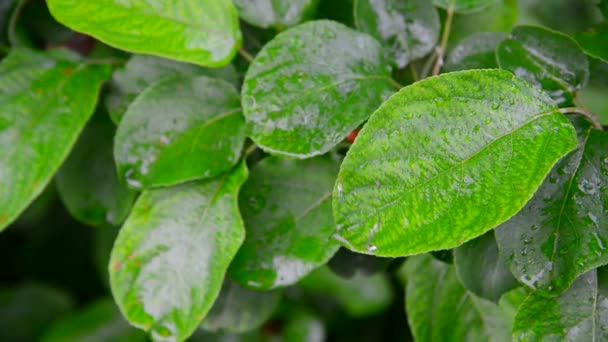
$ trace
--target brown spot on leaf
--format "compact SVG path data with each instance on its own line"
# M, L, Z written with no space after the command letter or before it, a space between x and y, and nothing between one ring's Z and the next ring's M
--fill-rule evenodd
M8 214L3 214L1 215L0 216L0 223L1 223L5 222L8 218Z
M70 67L65 67L67 68L63 68L60 72L62 73L60 74L67 75L71 75L74 71L74 69Z
M122 266L122 262L119 260L117 260L112 266L112 270L114 271L118 271Z

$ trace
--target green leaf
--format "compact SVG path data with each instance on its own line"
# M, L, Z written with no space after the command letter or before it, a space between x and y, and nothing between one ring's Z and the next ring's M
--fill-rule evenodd
M497 302L504 293L516 287L518 283L510 272L507 266L500 257L493 230L455 249L454 254L454 263L456 270L458 276L465 288L478 296L492 301Z
M608 271L604 268L599 269L590 271L576 280L568 291L557 297L549 298L538 292L533 293L522 303L516 316L513 328L513 341L608 341L608 308L606 304L608 300Z
M182 341L192 334L210 309L219 294L226 270L245 237L245 230L237 207L237 195L240 187L247 177L247 170L242 162L231 172L213 180L191 182L177 186L150 190L143 192L121 230L113 248L109 269L112 292L119 307L132 325L149 332L154 340Z
M497 68L498 66L495 53L496 48L507 36L506 34L497 32L479 32L469 36L458 43L448 54L444 66L444 70L449 71L476 69Z
M93 112L101 84L109 75L109 67L99 65L89 65L76 61L74 56L64 51L57 51L50 53L36 53L24 50L14 50L0 63L0 147L0 199L0 231L12 222L44 188L68 154L78 135Z
M305 278L301 280L298 284L304 291L312 293L316 295L322 294L330 297L337 301L351 317L364 317L373 315L383 311L393 302L393 295L390 282L385 273L379 273L370 277L357 274L348 280L333 273L329 268L324 266L314 271Z
M386 48L399 68L405 67L410 61L424 57L435 48L438 41L441 27L438 14L432 3L427 0L414 0L410 1L402 0L355 0L354 7L354 15L355 23L358 29L371 35L378 39Z
M581 33L576 35L576 40L587 54L593 57L600 59L608 64L608 43L605 38L608 37L608 24L606 22L595 26Z
M605 19L608 19L608 0L600 0L598 4L600 10L604 16Z
M257 164L241 191L239 203L247 231L247 236L244 243L231 265L230 272L232 279L244 286L254 289L268 289L290 285L295 283L316 268L326 263L336 252L340 245L333 237L335 230L331 206L331 197L333 184L338 171L338 163L327 157L321 157L308 160L287 160L269 156Z
M511 71L517 76L543 89L559 104L572 102L572 93L583 88L587 83L589 76L589 63L586 56L576 42L564 34L539 27L529 26L519 26L512 31L511 36L500 44L496 52L498 62L501 68Z
M372 116L345 157L335 186L333 202L334 216L343 244L351 250L382 256L402 256L456 247L490 230L517 213L532 196L554 164L576 146L575 130L567 119L557 111L550 98L508 72L500 70L473 70L445 74L424 80L404 88L381 106Z
M211 67L225 66L233 58L241 44L241 36L236 9L230 0L192 0L176 1L154 0L135 0L123 1L107 0L85 1L63 0L49 0L48 5L52 14L59 22L72 29L89 35L111 46L131 52L149 54Z
M202 329L213 332L220 332L224 331L229 332L241 333L252 330L259 327L269 319L275 310L282 297L282 291L270 291L264 292L248 290L242 287L230 280L226 279L223 285L220 293L213 306L201 324Z
M496 230L496 236L501 254L517 279L525 285L542 293L559 293L567 289L576 278L589 270L608 263L608 235L606 210L608 203L608 133L595 130L581 120L577 124L579 136L579 144L576 150L557 164L537 192L524 209Z
M132 188L144 188L177 184L190 180L213 177L229 169L239 160L245 139L245 127L240 106L240 99L236 89L224 81L203 76L192 78L177 76L159 81L144 91L130 106L120 123L116 134L114 153L119 174Z
M62 319L55 323L46 331L41 340L43 342L77 342L81 341L94 342L99 342L112 341L119 342L146 341L146 337L145 333L130 326L121 315L115 303L110 299L102 299L96 301L88 306Z
M301 310L289 317L284 327L283 332L284 340L292 342L307 342L326 341L327 339L325 328L323 322L316 316L304 310Z
M524 287L518 287L506 293L501 297L499 301L499 305L507 315L510 319L510 326L512 326L514 319L519 308L524 301L528 297L528 293Z
M32 341L37 340L44 331L51 325L53 321L68 313L72 308L74 304L72 299L68 294L53 288L37 284L27 284L14 289L5 288L0 290L0 340L5 341Z
M449 47L455 43L459 43L470 36L485 33L510 33L518 20L518 6L517 1L511 0L499 0L481 11L460 15L456 15L453 19L448 42Z
M65 206L74 218L86 224L97 226L117 225L121 224L129 213L136 196L135 192L128 189L120 183L114 166L113 149L113 140L115 128L108 118L103 116L96 120L94 119L84 130L70 155L57 173L56 182L58 192Z
M243 108L250 136L260 148L270 153L305 158L325 153L346 137L352 130L358 127L393 90L389 67L380 44L368 35L355 31L339 23L323 20L302 24L281 33L261 50L248 69L242 90Z
M405 271L407 280L406 293L406 308L408 321L416 341L475 341L510 341L511 330L509 324L513 321L506 310L489 301L477 297L464 289L457 277L453 266L444 263L433 259L430 255L426 254L408 258L405 265Z
M480 10L495 3L498 0L433 0L434 5L448 10L449 9L457 13L466 13L475 12Z
M8 0L0 2L0 44L5 44L7 41L7 29L11 14L11 10L16 2L15 0ZM0 55L5 54L0 50Z
M239 16L245 21L255 26L263 28L275 27L282 28L292 26L301 22L312 12L315 10L319 0L233 0L239 12Z
M142 92L152 84L166 77L182 75L187 76L194 76L203 75L223 79L236 86L238 85L238 75L233 65L228 65L222 68L216 69L203 68L195 65L178 62L153 56L143 55L133 55L124 66L113 73L110 85L110 91L105 99L105 103L110 113L111 118L115 123L119 122L126 111L129 104Z

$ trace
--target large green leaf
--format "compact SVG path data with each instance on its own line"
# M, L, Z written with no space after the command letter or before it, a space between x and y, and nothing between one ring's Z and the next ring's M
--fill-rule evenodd
M84 130L70 155L57 173L56 182L58 192L64 204L73 217L81 222L95 226L120 225L128 215L137 193L128 189L120 183L114 166L113 149L114 126L106 116L100 116L99 118L95 117Z
M401 90L378 109L361 131L342 164L335 187L333 201L334 215L343 244L351 250L383 256L401 256L455 247L490 230L517 213L532 196L554 164L564 155L576 146L575 130L567 119L559 113L549 97L508 72L500 70L474 70L445 74L418 82Z
M457 13L466 13L475 12L480 10L495 3L498 0L433 0L434 5L448 10L449 9Z
M243 108L250 136L262 149L271 153L304 158L325 153L368 118L372 112L393 90L389 64L379 43L371 37L335 22L320 20L299 25L278 35L261 50L248 69L242 90Z
M137 96L147 88L154 83L165 77L181 75L188 76L205 75L223 79L236 86L238 85L238 75L233 65L228 65L222 68L216 69L203 68L195 65L178 62L153 56L143 55L133 55L124 66L113 73L110 85L110 91L104 100L113 122L118 123L126 111L128 106Z
M99 65L89 65L79 62L74 56L62 51L56 51L52 53L36 53L24 50L14 50L0 63L0 147L0 217L0 230L10 224L44 188L68 154L78 135L93 112L101 84L109 75L109 67Z
M47 3L52 14L59 22L75 30L90 35L107 44L130 52L150 54L206 66L217 67L228 64L240 46L242 38L239 27L237 12L231 0L186 0L178 1L156 0L102 0L90 1L68 0L49 0Z
M130 326L121 315L115 303L110 299L102 299L93 303L81 310L77 311L53 324L45 333L41 339L42 342L78 342L82 341L93 342L100 342L113 341L117 342L146 341L146 337L145 333Z
M201 76L189 78L182 75L161 80L147 89L130 105L126 114L120 122L115 139L115 157L119 174L132 188L145 188L175 184L190 180L213 177L229 169L239 160L245 139L245 127L240 106L240 98L233 86L224 81Z
M578 149L556 165L538 191L524 209L496 230L496 238L503 257L513 273L522 283L533 289L557 293L565 291L576 278L591 269L608 263L608 218L605 213L608 205L608 133L595 130L581 120L577 122L579 137Z
M568 291L557 297L549 298L538 292L533 293L522 303L516 316L513 328L513 341L608 341L608 272L604 267L588 272L575 281Z
M282 28L288 26L292 26L304 20L308 14L315 10L319 0L233 0L239 12L239 16L245 21L255 26L263 28L274 27Z
M509 310L483 299L477 297L464 289L457 278L454 267L434 259L430 255L426 254L409 258L405 265L405 272L407 281L406 292L406 308L408 321L416 341L453 341L458 342L469 341L473 342L488 341L510 341L512 319L509 314Z
M500 257L493 230L455 249L454 254L454 263L456 270L458 276L465 288L480 297L488 299L492 301L497 302L504 293L518 286L518 284L505 263Z
M589 55L593 57L598 58L607 63L608 63L608 22L597 25L577 35L576 39L585 52Z
M572 102L572 93L583 88L587 83L589 76L589 63L586 56L576 42L566 35L540 27L530 26L519 26L513 30L509 38L503 41L497 49L497 59L501 68L511 71L517 76L545 90L559 104Z
M154 340L183 341L195 330L211 308L220 291L226 270L245 237L245 230L237 207L237 195L240 187L247 177L247 170L242 162L232 172L212 180L192 182L172 187L145 191L137 201L131 214L122 228L113 248L109 267L112 292L122 312L133 325L150 333Z
M356 0L354 4L354 16L356 26L362 31L370 34L381 41L393 58L395 63L399 68L403 68L411 61L423 57L435 48L439 37L440 27L438 12L429 0Z
M475 69L498 68L495 52L496 48L508 35L498 32L479 32L469 36L458 43L448 54L443 68L447 71L451 71Z
M233 279L244 286L256 289L268 289L293 284L316 268L326 263L335 253L340 245L333 237L335 230L331 206L331 197L333 184L338 171L338 163L330 158L322 157L306 160L288 160L270 157L261 161L252 171L240 194L240 207L247 231L247 236L244 243L231 265L230 274Z
M275 310L282 297L282 291L279 290L262 292L250 290L242 287L230 280L226 279L219 295L213 306L201 324L201 328L208 331L217 332L231 332L240 333L252 330L259 327L269 319Z

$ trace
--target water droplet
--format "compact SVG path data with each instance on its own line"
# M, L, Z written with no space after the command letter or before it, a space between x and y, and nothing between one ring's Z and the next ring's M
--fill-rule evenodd
M501 104L497 102L493 102L495 103L492 103L491 107L493 110L497 110L500 109L501 105Z
M475 126L473 130L475 132L479 132L479 131L481 127L479 124Z
M380 181L376 180L375 182L375 186L378 187L380 187L381 184Z
M591 220L593 223L598 224L599 222L598 218L591 212L590 213L589 211L588 216Z
M408 228L409 224L409 222L408 218L404 218L403 221L403 228Z
M160 137L160 141L161 145L168 145L170 141L168 137L164 135L161 135Z
M490 125L492 121L491 120L490 118L486 118L484 121L485 125Z
M528 252L528 250L529 249L525 248L521 251L520 255L521 253L521 256L527 256Z
M523 243L526 245L529 245L532 241L532 239L530 238L526 238L528 239L524 239Z
M367 249L369 252L373 252L377 250L377 246L371 245L370 244L367 248Z
M595 194L595 193L597 190L596 185L588 180L587 179L583 179L579 184L578 186L581 191L586 194L591 195Z

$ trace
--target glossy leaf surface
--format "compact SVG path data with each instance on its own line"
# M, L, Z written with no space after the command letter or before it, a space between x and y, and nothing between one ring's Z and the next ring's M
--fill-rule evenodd
M134 191L127 189L125 185L121 184L116 173L113 155L113 140L115 128L108 118L102 116L92 120L82 132L73 150L56 175L56 183L59 194L65 206L74 218L86 224L95 226L114 225L120 225L129 213L136 196Z
M608 340L608 273L604 267L587 273L575 281L570 289L557 297L548 298L537 292L530 295L521 305L515 319L513 330L513 341L603 341Z
M498 70L474 70L446 74L421 81L404 88L381 106L364 127L343 161L335 187L333 199L334 217L344 246L355 251L383 256L402 256L455 247L490 230L517 213L532 196L556 161L576 146L575 131L570 122L556 110L549 97L506 71Z
M597 25L581 33L576 36L576 40L587 54L608 63L608 23L602 23L604 24Z
M155 0L106 0L86 1L64 0L48 0L48 6L53 16L61 23L74 30L90 35L107 44L126 51L155 55L206 66L218 67L228 64L240 46L242 41L236 9L230 0L191 0L177 1Z
M245 125L241 112L239 95L233 87L224 81L203 76L193 78L175 77L159 81L145 91L134 101L121 121L115 137L115 157L119 174L132 188L144 188L181 183L189 180L213 177L229 169L239 160L245 137Z
M245 21L255 26L263 28L274 27L282 28L292 26L304 20L307 14L314 11L319 0L233 0L239 12L239 16Z
M252 169L248 180L241 189L239 205L247 231L247 236L230 269L231 278L244 286L256 289L267 289L294 284L314 269L326 263L335 253L340 245L333 237L335 230L331 206L331 197L333 185L338 171L338 163L330 158L322 157L306 160L287 160L268 156Z
M518 280L529 287L547 294L565 291L576 278L591 269L608 263L608 219L605 208L608 208L608 133L595 130L581 120L577 122L579 137L579 144L577 149L557 164L529 203L514 217L496 229L496 238L503 257Z
M433 0L433 5L446 9L450 9L457 13L466 13L475 12L480 10L486 7L491 5L497 1L495 0Z
M497 47L508 35L498 32L480 32L471 35L458 43L448 54L444 66L444 70L449 71L453 71L474 69L498 68L495 51Z
M268 291L264 292L249 290L226 278L223 285L220 293L213 306L201 324L201 328L208 331L217 332L226 331L231 332L240 333L252 330L260 326L270 318L282 297L282 291Z
M247 175L246 167L241 163L231 172L216 179L192 182L172 187L150 190L142 193L121 230L112 251L109 269L112 292L118 305L131 324L150 333L154 340L182 341L192 334L211 308L220 291L226 270L245 237L245 230L237 207L237 194Z
M354 13L355 23L359 30L368 33L381 41L393 57L395 65L400 68L405 67L410 61L421 58L433 50L438 41L440 29L439 17L436 8L427 0L356 0L354 4Z
M497 302L504 293L518 286L518 284L505 263L500 257L493 230L455 249L454 254L454 264L459 279L466 289L478 296L492 301Z
M111 299L103 299L95 302L86 307L71 314L55 323L46 331L41 340L43 342L78 342L82 341L93 342L104 342L108 341L127 342L146 341L146 334L140 330L130 326L121 314L116 305Z
M0 147L0 227L0 231L13 221L44 188L66 157L95 108L100 87L104 79L109 76L109 68L105 66L83 64L77 61L74 56L64 51L57 51L50 53L39 53L23 50L14 50L0 63Z
M574 40L563 34L540 27L530 26L519 26L513 30L509 38L502 42L499 46L496 53L498 62L501 68L509 71L549 93L558 104L569 103L572 99L572 92L583 88L587 83L589 76L589 64L586 56Z
M275 154L304 158L325 153L343 139L366 119L381 102L393 92L390 76L390 68L379 43L371 37L335 22L320 20L302 24L281 33L261 50L248 69L242 90L243 108L250 136L262 150Z

